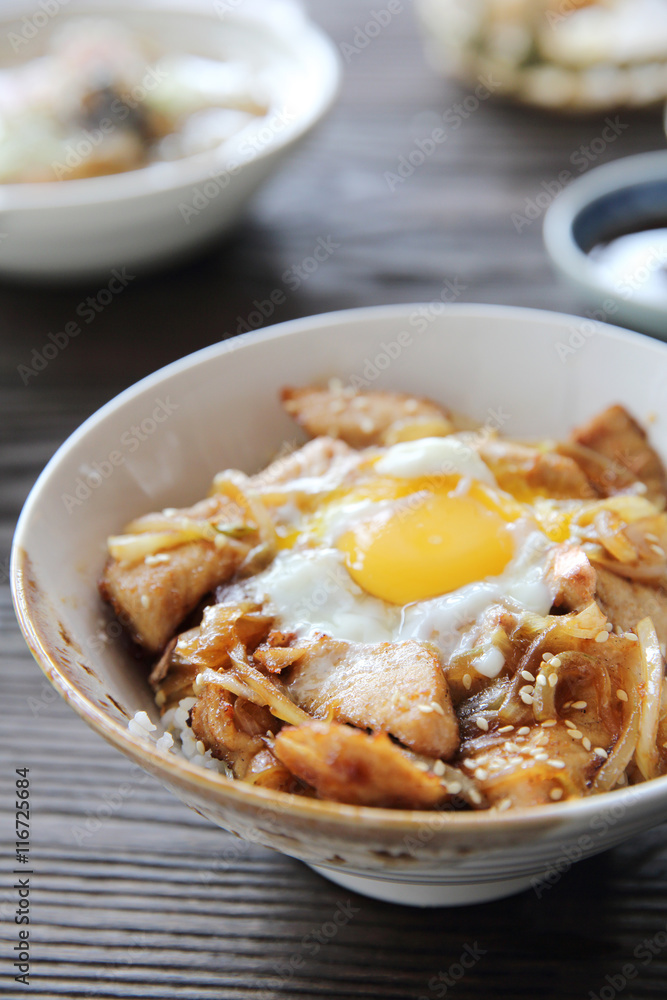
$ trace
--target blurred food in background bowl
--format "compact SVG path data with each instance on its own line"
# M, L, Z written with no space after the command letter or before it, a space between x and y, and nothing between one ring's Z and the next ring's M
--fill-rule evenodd
M238 218L250 197L291 147L318 121L335 96L340 71L334 47L291 0L247 0L242 4L217 7L202 0L142 0L137 4L80 0L49 17L43 10L40 20L3 11L0 32L0 230L0 272L24 276L78 276L174 259L228 229Z
M107 559L106 538L141 512L188 505L203 495L221 468L257 471L278 454L285 466L286 444L294 442L294 425L278 401L278 389L338 377L343 386L403 391L417 397L429 397L491 431L500 424L504 437L554 439L615 401L649 424L652 441L662 456L667 454L666 400L667 346L602 324L563 357L563 347L577 343L581 318L528 310L472 305L445 306L424 324L424 305L400 305L311 317L219 344L179 361L130 388L89 419L58 451L36 484L22 514L15 537L11 575L14 598L25 638L46 674L74 708L98 732L213 822L246 838L304 860L335 881L378 898L423 905L468 903L496 898L532 886L541 896L576 859L601 851L667 818L667 776L591 795L522 808L436 811L356 805L308 797L225 777L170 750L146 671L119 638L122 628L101 603L96 585ZM338 581L334 574L307 595L318 608ZM135 591L139 606L149 610L160 593ZM163 553L149 556L153 567L165 559Z
M584 112L599 109L653 104L667 98L667 5L661 0L472 0L416 0L427 38L427 51L432 63L439 69L469 84L492 81L494 92L537 106Z
M624 322L667 340L667 150L625 158L599 167L574 181L558 195L547 211L544 223L544 237L546 248L554 264L593 308L588 316L599 320Z

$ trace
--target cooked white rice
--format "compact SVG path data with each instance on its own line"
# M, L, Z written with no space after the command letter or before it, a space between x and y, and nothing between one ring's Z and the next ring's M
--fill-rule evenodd
M184 757L197 766L215 771L228 777L232 777L230 770L224 762L214 758L209 750L202 751L203 744L196 739L188 723L189 712L197 700L193 697L181 699L178 705L165 712L161 720L163 731L157 739L153 734L159 729L151 720L145 711L137 711L128 724L128 729L133 734L155 742L159 749L173 752Z

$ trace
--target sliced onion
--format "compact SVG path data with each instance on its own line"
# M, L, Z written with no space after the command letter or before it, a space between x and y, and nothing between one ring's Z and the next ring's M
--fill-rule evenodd
M662 688L664 673L663 660L657 635L651 619L647 617L641 620L636 627L640 647L642 676L640 707L639 735L635 752L635 760L644 779L648 780L657 776L659 757L656 743L660 716Z
M607 619L597 604L593 601L579 613L573 616L564 616L560 619L558 631L576 638L595 638L600 631L605 629Z
M621 732L608 758L595 776L591 790L595 792L607 791L616 786L623 775L635 752L639 735L641 712L639 689L642 672L640 652L636 643L628 651L626 672L628 677L624 684L629 700L621 703L623 707L623 718Z
M188 542L203 538L201 530L188 529L166 532L149 532L142 534L127 534L109 537L107 544L110 556L120 562L133 563L143 560L147 556L178 547Z
M307 714L278 689L275 684L247 662L244 656L242 648L239 643L229 654L234 664L236 674L253 694L244 696L258 704L266 705L276 717L296 727L305 722L312 721L312 717Z

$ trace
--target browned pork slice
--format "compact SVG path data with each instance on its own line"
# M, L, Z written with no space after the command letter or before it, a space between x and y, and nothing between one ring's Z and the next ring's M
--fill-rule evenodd
M342 467L355 453L344 441L324 436L310 441L300 448L278 457L264 470L251 477L249 483L253 490L260 492L300 479L320 477L338 467Z
M107 563L100 582L100 594L112 605L117 616L139 644L152 653L160 652L183 620L207 593L230 578L245 558L253 544L257 544L257 536L253 532L247 537L236 539L220 534L214 541L203 538L189 541L159 553L158 562L154 556L128 561L111 558ZM175 511L165 517L159 515L160 523L176 525L180 518L211 523L218 519L227 520L230 507L229 498L219 495L203 501L188 509ZM150 516L135 522L133 528L140 528L143 521L150 524Z
M290 698L310 714L388 733L418 753L447 759L456 751L459 742L458 723L452 705L449 690L437 656L420 643L412 640L392 643L361 644L319 636L310 640L301 640L289 648L305 651L286 676L285 689Z
M354 392L350 390L308 386L300 388L284 388L281 395L285 409L307 433L314 437L324 435L341 439L354 448L393 443L405 437L421 437L447 434L455 429L445 409L428 400L402 393L380 391Z
M351 804L393 808L430 809L448 800L450 796L441 779L420 769L384 734L368 735L349 726L333 722L313 722L282 729L276 738L274 752L290 771L315 789L321 798Z
M638 581L629 580L599 565L597 569L597 588L595 598L602 611L613 624L627 631L634 629L638 622L647 616L651 618L661 644L667 643L667 594L663 588L646 585Z
M215 758L225 761L231 768L235 776L260 786L285 791L294 791L294 778L286 767L268 749L264 739L267 735L272 738L279 724L267 708L231 694L217 684L203 683L198 690L198 699L191 711L190 724L194 735Z
M501 488L521 500L531 500L536 493L541 495L559 499L576 498L589 498L595 495L586 476L573 460L556 452L496 439L482 441L479 449L481 457L490 468Z
M611 495L620 491L638 479L646 485L648 498L656 502L664 501L667 490L667 475L661 459L649 443L646 432L621 405L613 405L574 431L571 438L573 442L607 459L609 464L602 473L594 468L592 461L587 464L585 452L577 459L592 480L597 491L604 496Z
M534 727L527 736L517 736L515 731L502 738L497 736L474 740L472 745L462 745L460 765L470 776L475 778L483 795L492 806L502 806L505 801L516 807L540 805L583 795L595 774L603 765L607 752L604 746L605 756L594 754L592 745L589 751L582 744L582 733L573 728L574 737L570 736L566 726L559 723L551 728Z
M546 583L553 595L553 605L566 611L579 611L588 606L594 598L596 586L596 572L582 548L570 541L554 546L549 553L546 569Z

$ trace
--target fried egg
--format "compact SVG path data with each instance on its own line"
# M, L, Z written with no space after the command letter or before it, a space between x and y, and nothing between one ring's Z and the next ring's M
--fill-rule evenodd
M287 503L280 513L281 549L269 567L246 582L246 590L256 599L268 603L283 626L303 636L319 632L350 641L375 642L412 638L435 643L446 658L460 647L463 631L494 605L546 615L553 600L544 579L547 554L553 543L541 528L529 504L520 503L499 489L491 472L464 434L401 443L372 453L360 453L359 464L351 476L348 469L339 482L310 499L305 511ZM503 667L502 653L493 649L475 661L478 672L495 677Z

